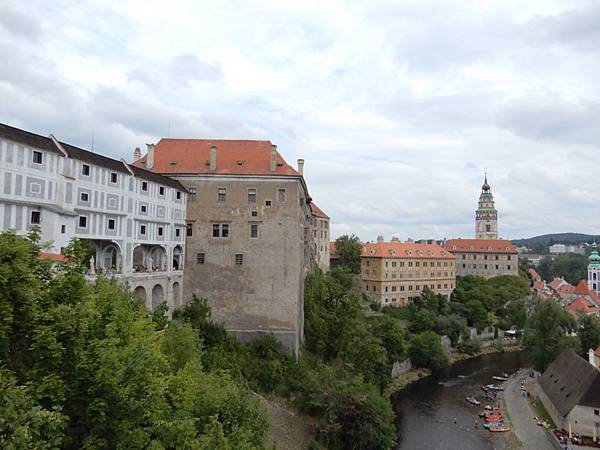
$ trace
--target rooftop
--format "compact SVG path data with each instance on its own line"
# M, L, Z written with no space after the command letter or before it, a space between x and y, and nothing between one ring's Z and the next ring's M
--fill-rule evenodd
M499 253L518 254L517 247L509 241L501 239L451 239L446 241L445 248L449 251L477 253Z
M329 216L322 211L314 202L311 202L309 206L310 206L311 212L313 216L326 219L329 219Z
M300 176L298 172L288 164L270 141L258 140L179 139L163 138L154 146L154 163L151 171L163 174L210 174L233 175ZM136 167L147 168L147 154L133 163ZM215 168L211 171L211 147L216 148ZM274 152L275 162L272 168L272 152Z
M375 243L364 243L362 249L362 257L379 258L426 259L441 259L454 260L454 256L441 246L436 244L416 243L388 242L377 242Z

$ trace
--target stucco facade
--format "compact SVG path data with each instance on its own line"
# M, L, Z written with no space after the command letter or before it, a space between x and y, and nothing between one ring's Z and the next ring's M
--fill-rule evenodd
M392 305L397 306L404 306L420 295L421 291L426 287L430 289L435 293L449 297L455 286L455 265L454 257L442 247L436 244L428 244L402 243L400 241L384 242L380 236L377 243L364 244L361 259L361 277L364 282L367 295L384 306Z
M181 290L183 274L186 192L178 182L129 165L125 163L60 142L52 136L45 137L0 124L0 230L12 229L23 235L34 225L41 227L42 241L51 243L50 253L60 253L74 236L95 246L96 253L87 275L90 280L100 273L123 280L143 299L150 311L160 303L166 302L171 310L181 304Z
M327 272L330 268L330 219L313 201L310 205L312 215L313 249L313 256L316 264L322 271Z
M446 241L445 246L446 250L452 253L456 259L456 276L462 276L471 275L489 278L505 275L518 275L518 253L516 247L510 241L495 239L497 240L467 239L453 239Z

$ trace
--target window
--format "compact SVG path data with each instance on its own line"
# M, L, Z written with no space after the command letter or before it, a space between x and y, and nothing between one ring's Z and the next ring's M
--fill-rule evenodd
M176 194L176 199L179 200L181 199L181 191L177 191Z
M253 238L258 238L258 224L250 224L250 237Z
M143 181L141 186L141 190L144 191L148 191L148 183L145 181Z
M226 188L218 188L218 202L225 202L226 200Z
M256 211L252 211L251 214L252 217L256 217L258 216L258 212Z
M235 257L235 264L238 265L242 265L243 263L243 254L236 254Z
M159 237L162 237L164 234L164 228L161 226L159 226L157 230L157 233Z
M266 200L265 202L265 206L267 207L271 207L272 203L272 201L270 200Z
M86 192L82 192L80 195L81 201L84 202L88 202L89 200L89 194Z
M175 237L178 238L180 237L181 233L181 232L180 228L176 228L175 231Z
M286 202L286 197L287 199L286 193L286 189L284 188L279 188L277 192L278 192L278 201L281 202Z
M115 230L116 226L116 222L115 219L108 219L108 229L111 230Z
M40 164L44 163L43 162L43 153L39 151L33 151L32 159L33 163Z
M160 196L164 196L165 194L165 187L161 186L159 186L159 194Z
M147 211L147 206L145 205L140 205L140 212L142 213L146 213Z
M118 174L114 172L111 172L110 177L110 182L116 184L118 181Z
M64 225L61 225L61 234L65 234L66 232L66 225L62 224Z
M247 193L248 199L248 203L256 203L256 189L248 189L248 195Z
M30 223L33 224L39 224L41 220L41 215L40 211L31 211Z
M82 228L87 228L87 217L85 216L79 216L79 227Z
M140 228L140 234L142 235L146 235L146 225L141 225Z
M205 253L197 253L196 258L197 264L205 264Z
M600 416L600 410L596 409L594 411L594 415L596 416Z
M196 199L197 189L195 188L189 188L188 191L188 199L191 201L195 201Z
M83 164L82 167L82 175L87 176L91 175L90 174L90 166L86 164Z
M229 224L213 224L213 237L216 238L222 237L225 238L229 237Z
M191 237L193 234L193 224L189 223L187 224L186 225L186 235L187 237Z

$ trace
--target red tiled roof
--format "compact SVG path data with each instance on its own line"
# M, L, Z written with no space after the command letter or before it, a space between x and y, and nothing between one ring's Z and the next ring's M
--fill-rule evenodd
M43 252L39 252L38 259L43 260L50 260L54 262L62 262L65 260L65 256L61 254Z
M591 299L597 303L600 303L600 300L596 294L596 293L589 289L586 279L582 279L577 285L572 293L591 297Z
M549 284L549 285L552 289L557 290L562 286L566 284L568 284L564 279L555 277Z
M314 202L311 202L309 206L310 206L311 212L313 216L326 219L329 219L329 215L328 217Z
M599 313L600 309L596 306L591 305L589 301L583 295L579 295L576 299L566 306L565 309L568 313L575 317L577 317L582 314Z
M163 174L203 174L244 175L273 175L299 176L298 172L289 165L277 151L276 156L276 166L274 171L270 170L272 145L270 141L248 140L218 140L196 139L179 139L163 138L155 145L154 154L154 166L149 170ZM210 171L210 149L214 144L217 148L216 157L216 170ZM133 163L134 166L146 168L147 154Z
M575 289L575 287L567 283L562 285L557 289L558 292L566 294L572 294Z
M539 280L535 280L533 284L533 288L537 290L541 290L545 289L545 285L543 281Z
M509 241L500 239L495 240L491 239L451 239L445 242L445 248L449 251L477 253L503 253L518 254L517 247Z
M387 258L429 259L430 258L454 260L454 256L444 248L436 244L389 242L380 242L376 243L367 243L363 245L362 257Z
M529 269L528 270L529 275L530 274L533 281L541 281L541 277L537 271L535 269L531 268Z

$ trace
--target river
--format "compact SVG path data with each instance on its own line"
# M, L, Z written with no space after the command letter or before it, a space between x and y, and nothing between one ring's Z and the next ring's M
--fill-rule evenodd
M524 352L510 352L486 355L458 362L447 369L417 382L393 396L392 400L397 417L398 441L397 450L419 450L423 449L458 450L508 449L507 438L508 433L491 433L482 428L482 421L477 415L481 408L469 405L465 400L466 395L473 395L483 402L483 393L479 386L494 382L491 377L502 372L512 373L522 367L528 367L529 363L527 356ZM479 423L475 429L475 420Z

